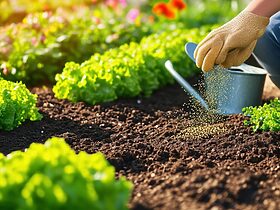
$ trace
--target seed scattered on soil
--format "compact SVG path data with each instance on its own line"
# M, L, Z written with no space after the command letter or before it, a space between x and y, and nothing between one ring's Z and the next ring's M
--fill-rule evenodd
M189 127L185 128L187 129L182 130L181 137L188 139L190 138L194 139L203 138L207 138L223 133L227 130L224 124L222 123L214 124L212 125L207 123L204 125L197 125Z
M198 84L196 85L198 90L209 106L209 111L202 107L198 101L191 96L189 102L186 106L192 111L189 114L190 119L192 120L193 124L184 129L180 135L184 136L186 138L203 138L219 134L226 130L225 124L221 123L225 121L226 117L217 113L217 109L219 109L221 104L222 104L228 100L227 96L228 86L230 78L228 73L225 70L225 69L217 65L212 71L205 74L203 80L199 80Z

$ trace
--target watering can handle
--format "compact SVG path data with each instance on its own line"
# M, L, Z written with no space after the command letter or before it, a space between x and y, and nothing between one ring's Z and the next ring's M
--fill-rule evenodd
M168 59L165 63L165 66L166 68L169 72L181 86L201 104L205 109L209 109L208 105L207 104L197 91L194 89L192 87L187 81L185 81L181 75L177 73L173 67L172 62L169 60Z

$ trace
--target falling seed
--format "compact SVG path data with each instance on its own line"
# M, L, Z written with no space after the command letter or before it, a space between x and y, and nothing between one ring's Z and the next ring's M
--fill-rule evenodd
M192 97L190 97L190 102L183 105L190 109L189 117L190 119L188 125L184 125L184 129L182 131L179 135L184 138L191 138L195 139L200 138L208 138L211 136L223 133L227 130L227 126L223 123L227 117L217 114L217 112L221 105L228 100L227 95L228 86L230 78L224 68L217 66L210 72L205 75L204 81L200 80L197 85L198 90L200 91L203 98L205 98L209 107L209 110L207 110L201 106L199 102Z

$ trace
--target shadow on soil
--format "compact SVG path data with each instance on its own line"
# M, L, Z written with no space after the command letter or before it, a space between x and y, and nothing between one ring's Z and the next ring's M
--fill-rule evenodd
M77 122L67 119L64 120L52 119L45 115L42 121L36 122L32 122L28 121L24 123L19 127L12 131L0 131L0 152L6 155L13 151L18 150L23 150L29 147L31 143L35 142L38 143L43 143L49 138L54 136L58 137L62 137L66 139L66 142L73 146L75 140L80 139L90 139L90 141L96 141L109 139L111 134L114 132L102 129L98 125L86 124L81 124Z

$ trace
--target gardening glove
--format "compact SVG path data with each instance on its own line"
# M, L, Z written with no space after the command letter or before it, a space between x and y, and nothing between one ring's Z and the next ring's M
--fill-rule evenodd
M196 63L197 67L202 68L202 70L206 72L212 69L215 64L221 65L226 68L233 66L240 66L243 62L249 58L252 52L255 47L258 37L259 38L264 34L266 27L269 23L269 18L260 16L247 11L243 11L237 16L222 26L214 30L207 35L199 44L196 49L194 53L194 58L196 59Z

